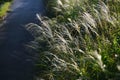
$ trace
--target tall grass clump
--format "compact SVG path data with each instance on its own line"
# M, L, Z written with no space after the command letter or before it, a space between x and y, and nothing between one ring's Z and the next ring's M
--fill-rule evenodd
M47 8L48 16L52 17L57 16L58 16L58 14L64 14L66 18L67 16L71 17L70 16L72 17L72 13L74 17L75 15L73 14L78 12L72 12L75 11L74 9L78 9L79 8L74 8L79 5L81 5L77 3L82 3L84 0L79 1L81 0L47 0ZM86 1L87 0L85 0L85 1ZM78 10L76 10L76 11L77 11ZM63 12L64 12L65 13L63 13Z
M60 11L58 15L57 13L54 18L42 17L38 14L37 15L38 19L40 20L40 24L39 25L37 24L31 23L26 26L27 30L31 32L35 38L35 39L32 43L31 42L32 46L30 46L36 50L38 54L36 58L37 59L36 64L36 72L37 78L40 78L46 80L110 80L119 80L120 68L120 22L116 15L120 16L118 15L120 14L116 12L116 9L114 12L112 7L120 7L115 5L110 6L109 2L105 3L99 0L98 2L95 0L93 2L89 2L89 0L58 0L54 0L53 2L54 4L54 1L59 1L55 7L52 6L52 8L57 9L57 12ZM74 5L74 2L70 3L69 1L76 1ZM47 5L51 5L51 2L50 4Z

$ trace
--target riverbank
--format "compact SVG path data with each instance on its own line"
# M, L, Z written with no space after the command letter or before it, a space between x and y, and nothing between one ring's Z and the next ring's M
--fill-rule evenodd
M9 8L11 4L11 2L3 2L5 3L1 4L0 9L0 21L2 21L9 10Z

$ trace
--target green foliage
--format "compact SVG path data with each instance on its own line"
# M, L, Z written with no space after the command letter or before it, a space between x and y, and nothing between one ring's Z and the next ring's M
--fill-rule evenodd
M0 0L0 20L4 15L5 17L6 12L9 10L10 4L10 2L13 0Z
M0 8L0 18L4 16L5 16L5 15L9 8L10 4L10 2L7 2L3 4Z

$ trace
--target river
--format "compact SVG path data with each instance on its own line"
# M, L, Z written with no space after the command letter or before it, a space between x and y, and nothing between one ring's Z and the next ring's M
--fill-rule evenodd
M4 29L0 30L0 37L4 36L4 40L0 41L2 42L2 46L0 46L0 80L33 80L34 70L34 62L32 60L32 55L31 57L27 51L26 52L25 45L28 43L33 40L33 38L31 34L26 30L24 26L29 23L33 22L34 23L38 23L38 19L36 17L36 13L43 14L45 10L44 8L43 1L41 0L14 0L12 6L11 5L11 10L9 14L7 16L3 22L2 26L0 26Z

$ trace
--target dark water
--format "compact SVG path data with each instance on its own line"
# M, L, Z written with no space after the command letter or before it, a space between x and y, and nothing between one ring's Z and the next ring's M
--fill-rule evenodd
M2 41L1 39L2 45L0 47L0 80L33 80L34 68L34 62L32 60L32 56L29 55L25 49L24 45L33 40L33 38L29 32L24 28L24 25L29 23L32 22L38 22L37 18L36 17L36 13L40 13L43 14L44 12L44 8L43 1L41 0L14 0L13 5L11 7L11 11L8 15L6 19L3 23L3 24L0 28L0 39L3 35L4 39Z

